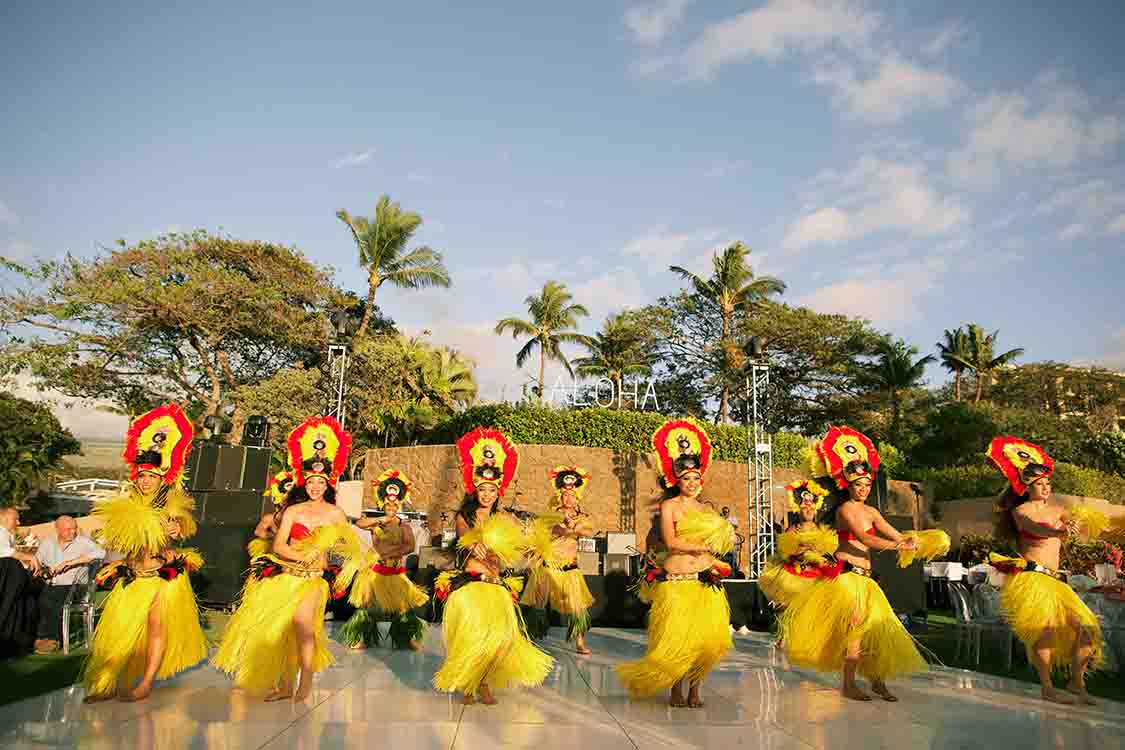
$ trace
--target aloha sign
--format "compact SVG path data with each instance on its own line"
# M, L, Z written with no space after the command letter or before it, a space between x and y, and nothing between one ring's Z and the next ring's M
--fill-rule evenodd
M631 404L632 408L639 410L652 409L656 411L660 410L657 394L652 380L627 382L622 380L620 387L609 378L602 377L590 384L580 386L576 379L571 379L569 385L560 374L545 395L545 400L552 405L565 406L597 406L607 408L616 406L620 408L626 404Z

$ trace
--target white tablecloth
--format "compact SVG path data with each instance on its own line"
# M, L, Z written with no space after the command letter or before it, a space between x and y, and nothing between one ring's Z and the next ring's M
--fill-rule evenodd
M947 579L951 581L959 581L963 579L965 571L964 567L961 563L953 562L935 562L924 565L924 575L931 578L938 578Z

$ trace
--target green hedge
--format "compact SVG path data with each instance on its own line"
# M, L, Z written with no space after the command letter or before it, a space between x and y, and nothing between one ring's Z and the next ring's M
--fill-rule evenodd
M437 425L423 441L427 444L449 444L465 433L477 427L491 427L503 430L518 444L546 444L571 445L627 451L651 452L651 437L667 417L656 413L592 408L571 410L531 405L489 404L470 408ZM706 428L714 447L716 460L742 462L747 460L747 431L744 427L708 424ZM805 467L806 441L801 435L783 432L773 435L773 451L774 465L780 468L801 468Z
M934 498L939 501L979 497L998 496L1006 487L1006 481L994 467L984 465L949 466L941 469L915 469L908 472L911 479L925 482L931 486ZM1125 478L1115 474L1111 474L1063 462L1057 462L1052 481L1053 491L1061 494L1076 495L1104 499L1115 504L1125 504Z

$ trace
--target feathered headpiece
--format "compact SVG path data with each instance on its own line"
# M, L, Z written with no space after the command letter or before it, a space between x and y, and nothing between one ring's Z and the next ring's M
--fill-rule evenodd
M820 510L829 491L814 480L801 480L790 483L786 488L788 495L788 510L793 513L799 513L802 505L806 502L812 502L816 511Z
M581 501L587 484L591 479L591 474L581 467L570 465L562 465L554 467L548 474L553 486L553 492L552 507L561 507L561 496L563 491L569 489L575 493L577 500Z
M652 436L652 444L659 457L661 472L667 486L675 485L684 474L692 470L704 475L711 464L711 441L701 425L693 419L669 419Z
M294 476L292 470L285 470L277 473L271 479L263 495L270 497L275 507L279 507L284 504L287 495L294 485Z
M864 478L873 482L880 465L879 455L872 441L861 433L851 428L842 426L831 426L824 438L816 446L816 454L813 461L813 473L819 475L827 474L832 477L839 489L844 489L851 483Z
M289 464L293 472L294 484L302 487L310 477L319 476L324 478L333 486L346 467L351 447L351 437L333 417L313 417L306 420L287 435L287 445L289 456Z
M135 481L141 472L149 472L161 476L164 484L171 486L178 484L182 476L186 459L190 451L194 432L192 423L177 404L172 403L158 407L136 418L131 424L127 433L123 458L130 467L130 479Z
M402 511L412 507L411 492L413 484L404 473L396 469L388 469L372 481L374 507L380 510L384 510L388 498L393 498L397 500Z
M488 428L478 428L458 438L456 445L461 464L462 478L467 493L474 493L478 485L487 483L496 484L502 497L515 477L519 462L519 454L509 437L497 430Z
M986 453L989 459L1003 474L1008 480L1014 492L1018 495L1024 495L1031 484L1052 474L1054 470L1054 460L1041 447L1022 439L1011 436L995 437L991 442Z

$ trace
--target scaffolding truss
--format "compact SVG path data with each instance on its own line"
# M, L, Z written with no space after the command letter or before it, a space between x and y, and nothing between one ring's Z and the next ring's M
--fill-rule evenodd
M334 343L329 345L328 352L329 375L331 386L326 411L328 415L334 417L343 428L345 422L345 399L347 391L346 375L349 362L349 353L347 344Z
M772 437L767 429L765 409L769 382L769 365L754 363L751 367L747 381L752 411L752 426L747 432L747 449L749 496L749 516L753 538L753 545L750 552L748 580L758 580L775 550L773 488Z

